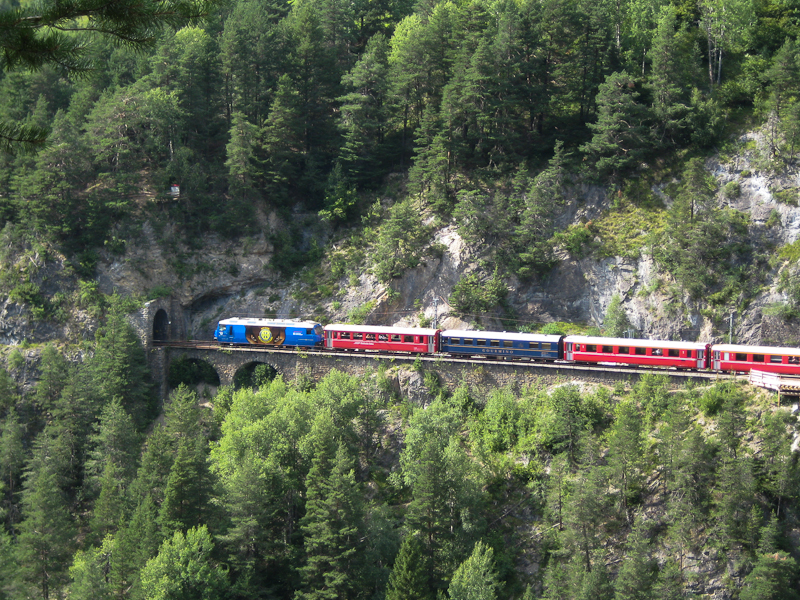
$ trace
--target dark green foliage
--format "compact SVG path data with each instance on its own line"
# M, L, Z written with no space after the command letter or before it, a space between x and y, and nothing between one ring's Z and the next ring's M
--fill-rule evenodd
M503 305L509 290L503 280L497 267L490 279L482 278L477 272L461 278L456 284L450 297L450 302L454 309L463 315L479 317L488 313Z
M646 106L639 101L640 94L637 90L637 82L624 71L610 74L601 86L597 97L598 111L598 121L590 127L594 134L592 140L581 147L599 174L615 178L634 167L646 157L653 145L649 121L651 117Z
M388 217L384 222L379 231L372 258L373 270L378 279L385 282L401 275L406 269L415 267L419 264L423 250L430 237L430 228L422 223L420 212L410 199L391 206Z
M22 520L17 527L19 532L16 547L17 576L30 595L46 600L52 595L57 594L60 587L66 582L68 565L75 533L75 526L68 508L67 499L60 486L64 474L59 471L60 465L48 455L52 452L47 439L36 450L27 470L22 499Z
M650 541L651 535L649 531L651 525L640 515L636 521L632 530L628 536L625 555L614 584L615 591L614 600L649 600L652 596L651 589L655 580L656 572L656 565L654 560L651 556Z
M389 578L386 594L386 600L428 600L433 597L433 591L429 586L429 568L424 550L424 545L422 541L417 535L409 534L404 539L397 556Z
M603 323L604 334L610 337L621 337L627 333L631 326L624 309L622 306L622 298L616 293L612 298L607 308L605 317Z
M745 577L743 586L739 596L741 600L794 600L800 596L797 591L798 581L798 571L796 560L785 552L776 552L772 554L760 554L752 571Z
M360 578L364 556L363 534L364 528L363 500L354 475L352 459L344 446L332 447L327 433L320 433L326 437L314 439L315 455L307 479L307 491L306 514L300 522L306 559L300 570L303 580L303 591L297 597L309 600L328 598L354 597L363 590Z

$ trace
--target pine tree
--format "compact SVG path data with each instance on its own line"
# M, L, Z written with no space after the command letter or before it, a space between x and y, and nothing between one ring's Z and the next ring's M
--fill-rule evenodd
M608 461L612 483L619 491L619 499L624 516L630 521L630 506L637 501L644 485L645 466L643 461L644 451L644 443L641 413L636 405L631 401L622 401L616 408L614 422L609 433L609 452Z
M388 76L389 64L388 60L389 44L385 36L378 34L368 41L364 52L352 70L343 77L342 83L352 91L339 98L341 115L339 125L343 134L344 142L340 157L349 178L358 183L374 182L380 171L376 171L380 164L382 147L389 117Z
M784 552L779 551L771 554L760 554L753 569L744 579L742 588L739 595L740 600L797 600L800 596L798 592L798 565L793 557Z
M615 178L635 166L643 160L652 145L649 123L650 116L646 107L639 102L639 93L636 89L636 82L624 71L609 75L599 89L597 97L598 111L597 122L589 125L593 133L592 140L580 147L581 151L585 153L599 175Z
M339 443L335 456L331 455L331 439L320 439L315 442L315 454L307 480L307 491L306 514L301 521L306 559L305 565L301 568L305 591L297 594L297 598L308 600L354 597L361 588L359 580L363 558L363 545L361 541L364 527L364 515L360 489L355 480L351 457L345 447Z
M166 485L174 459L175 451L175 443L164 426L157 424L145 442L141 460L136 478L130 488L132 501L135 505L149 498L157 507L161 505Z
M62 586L66 583L68 562L71 556L71 546L74 535L74 525L63 493L59 485L59 474L54 463L48 458L46 448L39 448L33 458L26 476L22 498L22 512L23 520L19 523L16 550L17 575L22 582L31 586L31 594L46 600L52 595L57 596Z
M104 407L99 420L95 427L95 434L89 439L93 447L86 462L86 471L90 487L99 490L100 486L100 480L105 478L109 475L108 465L113 465L113 471L120 485L125 489L135 475L140 447L139 436L135 429L133 420L123 407L119 398L115 397Z
M163 539L158 527L158 510L149 495L141 501L133 512L129 520L121 525L115 537L115 555L111 565L110 577L112 582L112 589L117 597L124 597L126 593L133 599L139 599L143 597L140 582L140 574L142 569L150 559L156 556Z
M404 539L390 574L386 594L386 600L430 600L434 597L433 592L429 585L430 566L425 553L425 547L418 535L408 534Z
M639 515L628 537L624 559L614 584L615 592L614 600L649 600L651 596L651 589L655 580L656 572L656 564L650 554L650 525L643 516Z
M69 369L66 359L52 344L48 344L43 349L39 366L40 374L34 395L36 403L45 411L50 411L62 392L68 380Z
M112 299L106 321L96 334L96 342L95 353L88 365L96 395L107 402L118 396L139 429L150 419L154 407L154 398L151 392L151 384L149 371L141 343L132 327L125 319L125 306L119 297Z
M193 527L208 524L211 508L209 504L211 488L211 482L207 464L203 441L199 440L182 439L178 443L177 451L164 490L164 498L160 508L158 520L165 538L176 532L184 532Z
M18 490L23 468L26 458L26 454L23 442L23 429L16 412L13 408L7 414L1 426L0 443L0 488L3 494L0 512L9 524L15 523L19 519Z
M492 548L478 542L469 558L462 563L456 570L449 585L448 593L450 600L494 600L497 596L499 581L494 562L494 554Z

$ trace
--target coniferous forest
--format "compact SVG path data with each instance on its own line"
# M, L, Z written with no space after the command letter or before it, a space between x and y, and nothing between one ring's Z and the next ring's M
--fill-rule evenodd
M210 398L197 393L202 372L170 373L171 397L160 404L140 340L126 318L142 299L103 294L95 277L100 256L123 257L147 224L173 223L187 252L201 253L203 238L242 239L260 227L258 215L273 210L287 225L270 233L275 249L271 267L288 278L320 262L327 249L308 241L307 231L352 231L350 261L369 260L374 277L386 283L417 264L430 246L430 221L454 223L465 242L489 248L491 280L463 279L450 301L465 313L485 313L508 293L500 278L537 279L554 267L557 244L576 255L597 250L594 231L557 222L566 181L604 187L630 212L664 210L647 190L662 176L672 204L657 217L649 244L656 264L692 299L715 293L722 307L748 302L768 263L746 241L747 223L739 212L718 207L703 158L748 126L763 127L771 170L792 167L800 144L800 0L465 0L121 1L115 3L0 0L0 289L4 297L30 310L31 324L66 322L74 309L99 324L90 337L37 345L35 365L14 346L3 348L0 380L0 598L132 599L619 600L707 597L752 600L800 598L800 468L793 442L798 423L788 404L730 380L675 390L656 373L633 384L488 389L466 384L446 390L435 370L416 362L410 370L425 388L425 400L412 399L398 383L400 366L381 361L363 378L332 372L321 381L289 381L257 368ZM32 275L46 256L64 256L64 289L40 286ZM800 274L786 271L787 316L800 311ZM328 257L333 273L351 267Z

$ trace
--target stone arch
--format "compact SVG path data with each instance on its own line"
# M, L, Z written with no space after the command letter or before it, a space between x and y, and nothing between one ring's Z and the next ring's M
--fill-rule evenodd
M258 387L275 379L279 372L275 366L266 362L256 360L247 362L239 367L236 371L233 377L233 384L236 389L247 387Z
M167 378L169 388L173 389L177 387L181 384L185 384L191 387L203 384L215 387L220 387L222 378L216 366L210 362L201 358L197 358L184 355L180 355L169 362L169 368Z
M155 342L167 342L170 338L170 319L165 309L159 308L156 313L153 320L152 335L152 340Z

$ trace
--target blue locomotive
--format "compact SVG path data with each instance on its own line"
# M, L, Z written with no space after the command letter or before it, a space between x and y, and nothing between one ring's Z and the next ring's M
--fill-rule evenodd
M221 343L240 344L252 344L256 345L301 347L322 346L324 339L323 328L319 322L281 319L241 318L229 318L219 322L214 334L214 339Z

